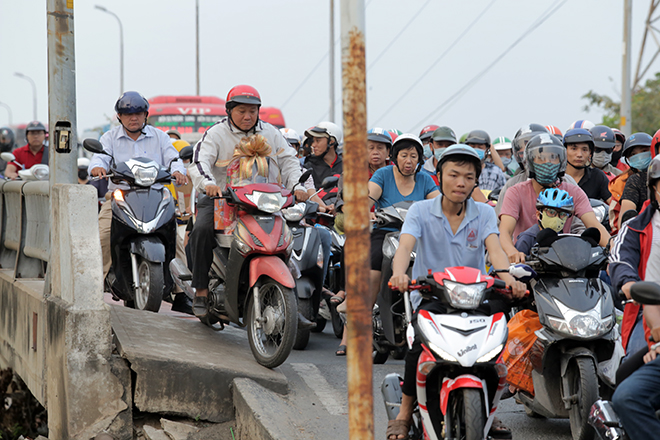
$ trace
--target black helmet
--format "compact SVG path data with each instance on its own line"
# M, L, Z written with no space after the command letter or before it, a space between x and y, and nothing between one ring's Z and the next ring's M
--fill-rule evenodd
M535 164L534 160L538 154L547 153L556 154L560 162L558 172L558 177L563 176L567 165L567 160L566 149L559 139L548 132L542 133L536 135L529 140L524 151L525 166L528 171L530 178L535 178Z
M115 110L117 114L131 114L143 112L148 112L149 108L149 103L140 93L133 91L129 91L123 93L117 101L115 105Z
M0 152L11 152L15 144L15 135L13 131L8 127L0 127Z
M544 126L540 124L533 123L522 127L516 133L512 142L512 147L514 156L517 162L524 168L524 158L523 153L529 140L538 134L545 133L549 133L548 129Z
M639 132L633 134L626 140L622 149L622 157L628 158L632 152L634 148L639 146L648 147L649 151L652 144L652 137L646 133Z
M588 130L583 128L574 128L568 130L564 135L563 140L563 144L566 148L570 144L585 143L589 145L590 151L593 155L595 146L592 133Z
M606 150L611 152L615 148L616 138L615 133L609 127L602 125L598 125L591 128L590 131L593 137L593 141L596 148Z
M392 144L390 157L394 165L398 167L397 157L399 152L404 149L415 148L418 154L418 165L415 170L415 174L420 171L424 163L423 144L419 137L413 134L406 133L397 137L393 144Z
M476 180L478 183L482 168L481 160L473 147L463 144L456 144L447 148L444 152L436 167L436 171L440 176L440 190L442 190L442 184L441 180L442 176L441 170L443 164L450 160L455 161L466 160L474 163L476 171Z
M25 129L26 133L32 131L43 131L45 134L47 131L46 127L40 122L38 121L33 121L27 124Z
M647 186L649 190L649 198L651 203L656 210L659 209L658 200L655 189L655 185L660 178L660 156L655 156L651 161L648 168L647 177Z
M466 144L480 144L485 145L489 148L491 144L491 139L487 132L483 130L473 130L468 133L466 138L464 142Z

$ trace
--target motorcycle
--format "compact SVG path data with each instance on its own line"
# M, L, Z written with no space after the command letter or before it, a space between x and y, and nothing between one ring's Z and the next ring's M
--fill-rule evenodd
M331 244L331 251L328 268L328 273L325 282L325 287L330 291L335 293L344 289L343 274L343 251L346 239L345 235L339 233L333 228L318 224L314 227L326 230L330 233L332 239ZM344 323L339 313L336 311L336 307L330 302L330 298L327 298L324 305L323 302L319 312L321 318L332 323L333 331L337 338L341 339L343 335Z
M629 439L622 424L618 416L614 410L610 401L598 399L591 408L588 421L601 440L627 440ZM630 293L633 300L640 304L649 305L660 305L660 285L653 282L637 282L631 286ZM660 410L656 412L656 417L660 418Z
M421 342L423 350L418 360L416 380L417 390L417 406L413 414L412 434L411 439L452 439L481 440L486 439L494 418L494 414L506 384L507 369L499 360L507 340L508 333L506 317L502 312L490 316L480 313L478 308L486 299L505 291L505 282L483 274L478 269L466 267L448 267L442 272L433 273L409 286L409 290L418 290L423 298L439 302L447 306L446 314L437 314L424 310L419 311L415 325L408 326L406 339L410 348L417 334ZM389 420L396 418L401 397L401 378L396 374L389 374L383 381L381 388ZM405 291L404 300L407 320L411 323L412 315L409 293Z
M247 328L248 339L251 350L258 363L269 368L277 367L286 360L294 344L298 327L296 298L294 291L296 284L287 264L294 243L291 230L279 214L282 209L291 206L294 200L292 192L278 185L269 183L231 182L221 196L235 215L235 227L215 233L216 245L213 250L213 262L211 266L208 298L209 316L208 324L219 330L224 328L223 319ZM191 287L192 273L180 260L174 258L170 264L175 283L193 300L196 291Z
M582 237L568 234L558 235L550 230L542 230L537 237L539 244L532 249L530 259L526 262L538 275L531 281L534 297L534 303L542 328L536 332L537 337L531 358L534 395L522 390L516 392L516 399L523 404L528 415L555 418L569 418L573 439L593 439L594 432L587 422L590 409L600 395L610 395L614 385L614 365L618 366L616 344L620 343L616 326L613 296L609 286L598 279L599 271L607 265L607 251L598 245L599 236L586 240L587 229Z
M383 242L383 257L381 273L381 286L372 315L373 337L373 347L372 358L374 364L384 364L391 354L395 359L403 359L407 351L406 340L406 330L409 323L406 318L403 296L399 291L392 291L388 283L392 275L392 261L398 248L400 231L387 233ZM375 212L377 225L401 229L408 210L413 202L409 201L403 201ZM413 250L408 271L410 276L415 259L416 252Z
M111 241L112 268L104 281L106 286L117 300L123 300L126 306L149 311L158 312L163 299L172 293L173 283L168 264L175 257L175 245L176 229L174 201L169 191L161 185L171 182L170 171L148 158L136 158L116 164L111 156L112 160L108 177L113 183L127 185L127 189L118 188L113 191L110 201L112 208ZM92 153L108 155L100 142L94 139L84 139L83 144L84 148Z
M45 181L49 180L49 166L46 164L34 164L31 168L27 169L21 164L15 162L16 158L12 153L8 152L0 153L0 158L4 161L8 163L12 162L15 165L19 166L21 169L18 170L18 174L20 179L26 181L38 181L40 180Z

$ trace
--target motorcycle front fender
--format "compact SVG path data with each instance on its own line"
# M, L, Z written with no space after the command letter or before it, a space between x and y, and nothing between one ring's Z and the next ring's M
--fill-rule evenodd
M564 378L566 377L568 366L571 360L578 357L588 357L592 359L595 365L597 365L598 361L595 355L592 351L587 348L583 347L575 347L570 349L563 353L560 359L561 377Z
M252 259L249 264L249 287L252 288L261 276L266 276L286 287L292 289L296 286L293 278L287 265L280 257L272 255L261 255Z
M140 236L131 241L130 248L131 253L142 256L146 261L164 263L166 260L166 250L164 245L158 237L148 236Z
M301 299L308 299L312 297L314 293L315 289L315 284L311 280L306 277L301 277L295 281L295 285L296 289L297 297Z

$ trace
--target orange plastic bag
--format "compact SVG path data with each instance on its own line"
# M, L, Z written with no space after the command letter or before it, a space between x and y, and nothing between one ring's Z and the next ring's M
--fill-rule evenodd
M522 310L513 317L507 324L509 332L507 343L502 356L503 361L508 370L507 382L511 385L534 395L534 387L531 373L533 368L531 358L531 351L537 338L535 331L542 328L538 318L538 314L529 310Z
M214 230L221 230L225 231L225 234L230 234L233 230L236 218L236 207L229 205L225 199L214 199Z

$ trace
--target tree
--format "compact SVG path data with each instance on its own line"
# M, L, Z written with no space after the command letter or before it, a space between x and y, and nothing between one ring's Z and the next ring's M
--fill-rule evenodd
M660 101L658 97L660 94L660 72L657 72L652 79L648 79L642 87L637 90L633 91L631 116L632 118L632 132L643 132L653 135L660 127ZM584 107L584 111L589 111L592 107L601 108L604 112L603 118L601 124L611 127L620 127L620 102L615 101L608 96L598 94L591 90L581 97L589 102Z

